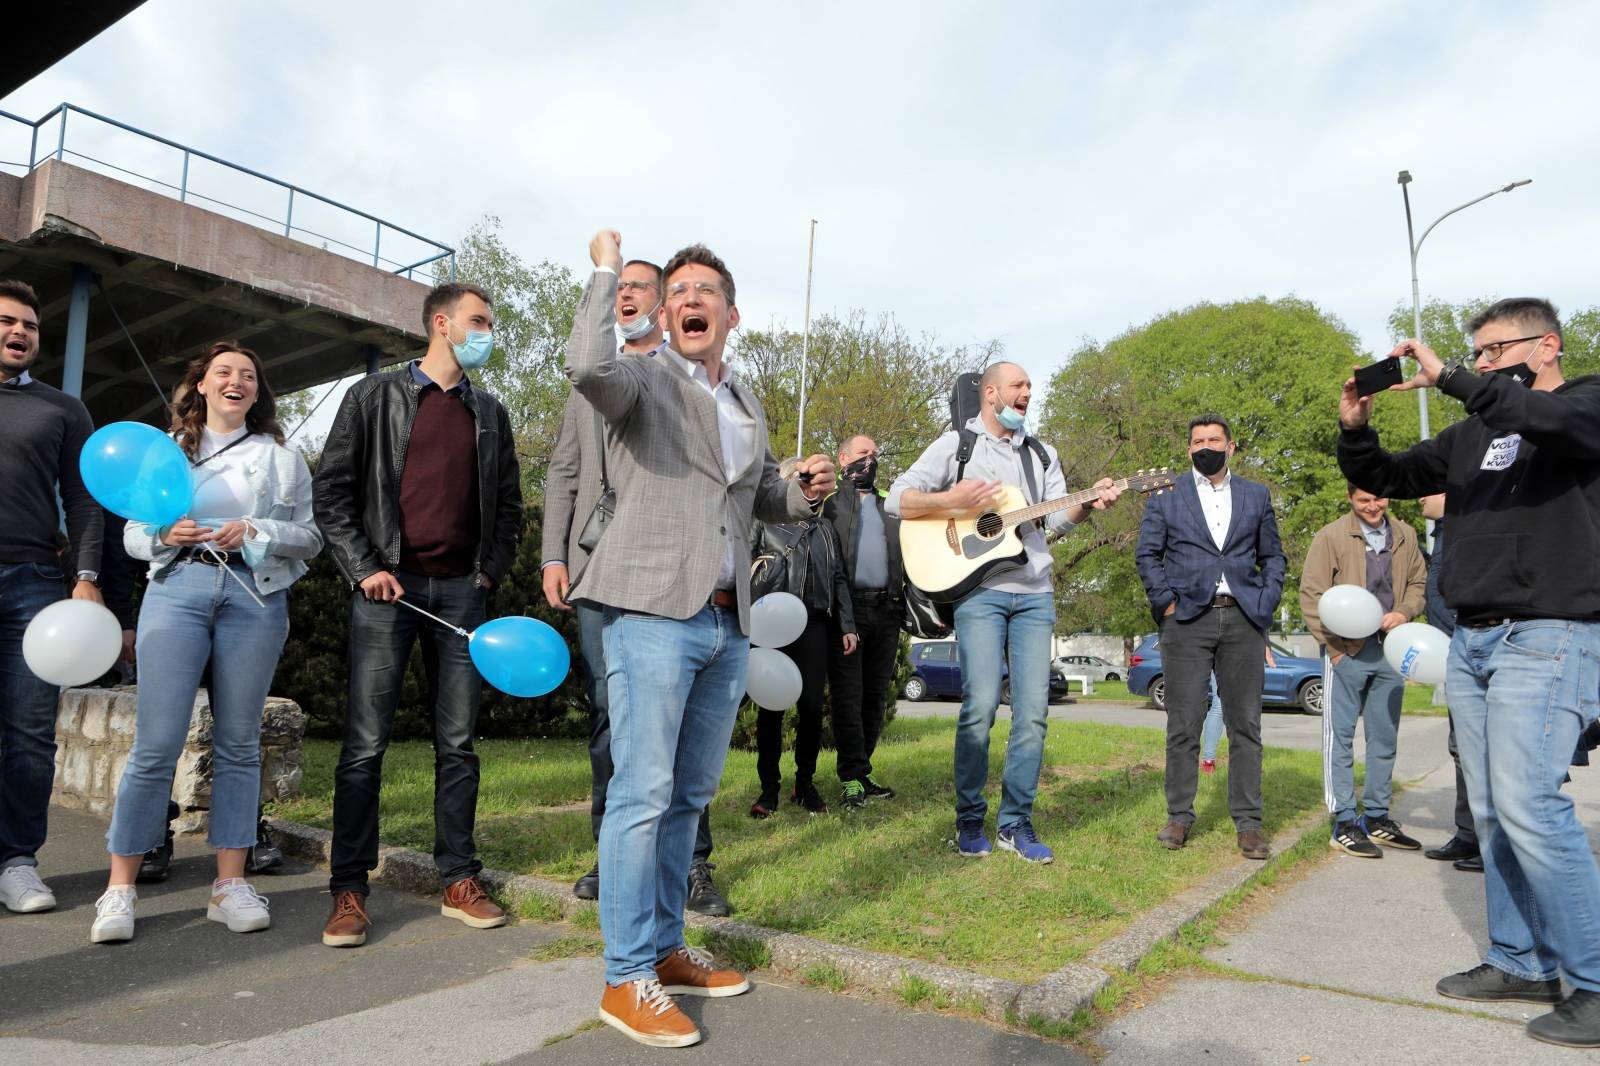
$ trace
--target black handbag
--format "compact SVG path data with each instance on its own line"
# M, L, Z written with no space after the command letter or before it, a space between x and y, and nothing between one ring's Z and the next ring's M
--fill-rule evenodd
M578 547L590 555L594 552L614 515L616 506L616 492L609 484L606 463L606 436L598 410L595 414L595 430L597 447L599 455L602 492L579 535Z
M813 530L809 523L783 551L761 554L752 559L750 583L750 599L752 603L771 593L788 591L789 563L792 555Z
M925 592L907 580L904 584L905 611L903 618L903 629L910 635L919 639L938 639L948 636L953 629L953 617L954 603L935 603Z

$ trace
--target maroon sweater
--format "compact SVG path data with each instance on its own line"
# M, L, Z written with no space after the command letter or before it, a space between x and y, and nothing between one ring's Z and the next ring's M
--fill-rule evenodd
M476 422L460 391L444 392L435 384L421 390L400 483L401 570L430 577L463 577L473 573L480 532Z

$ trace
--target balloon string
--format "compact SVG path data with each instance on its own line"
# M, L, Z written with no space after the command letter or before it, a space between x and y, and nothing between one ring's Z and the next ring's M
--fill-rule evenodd
M448 622L403 599L397 599L391 602L405 606L416 612L425 616L463 637L471 639L472 633L465 629Z
M204 544L202 550L216 561L219 567L236 581L245 592L261 607L265 607L264 601L243 580L238 574L234 573L229 563L228 557L220 552L210 544Z

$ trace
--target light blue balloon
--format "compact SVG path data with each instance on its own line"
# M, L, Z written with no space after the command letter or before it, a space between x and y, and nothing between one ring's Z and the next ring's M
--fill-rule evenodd
M190 461L174 440L148 424L124 421L108 424L93 433L82 449L79 468L86 488L99 504L125 518L159 527L174 523L189 511L193 495Z
M537 697L551 692L562 683L570 670L570 653L565 641L551 626L539 620L524 616L508 616L487 621L476 628L469 641L469 653L479 672L488 683L507 694L520 697Z

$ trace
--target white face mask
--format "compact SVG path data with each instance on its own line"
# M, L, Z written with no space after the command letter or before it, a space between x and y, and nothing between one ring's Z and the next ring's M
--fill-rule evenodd
M616 327L619 334L627 341L633 341L641 339L649 334L654 327L653 316L660 306L659 300L652 308L636 317L631 323L625 324L619 322Z

